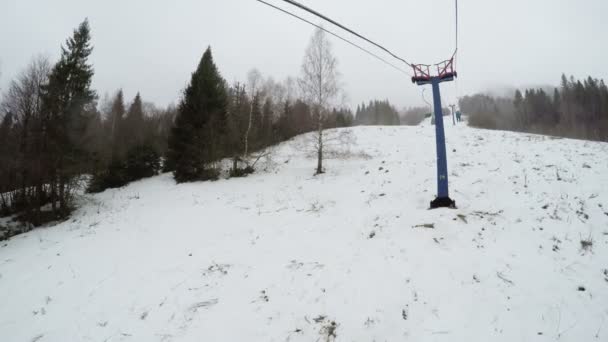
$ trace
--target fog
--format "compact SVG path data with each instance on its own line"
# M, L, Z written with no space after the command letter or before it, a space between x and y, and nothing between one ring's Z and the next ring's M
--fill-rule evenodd
M220 71L229 82L244 81L248 70L256 67L266 76L278 80L298 75L304 50L314 28L253 0L210 0L150 1L2 0L0 15L0 87L4 90L9 82L35 55L44 54L55 60L59 57L60 46L82 20L88 16L92 29L94 49L92 60L96 72L93 85L100 95L123 88L128 99L140 91L144 99L162 105L176 102L206 47L211 46ZM608 2L601 0L568 1L564 0L507 1L461 0L459 4L459 27L458 82L443 85L444 102L454 102L456 97L475 92L533 85L557 85L562 72L579 77L607 78L608 49L603 43L608 24L603 18L608 11ZM409 1L405 0L352 1L346 0L301 0L307 5L335 19L415 63L432 63L448 58L454 49L454 0ZM350 106L374 98L387 99L399 106L422 105L421 88L412 84L408 77L341 41L331 37ZM380 51L325 23L327 27L398 64ZM317 19L280 1L269 1L320 24Z

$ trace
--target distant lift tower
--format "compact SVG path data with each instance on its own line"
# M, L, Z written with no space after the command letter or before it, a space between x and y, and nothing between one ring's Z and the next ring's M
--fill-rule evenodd
M453 58L436 64L437 70L437 75L431 75L431 65L413 64L414 74L411 81L421 86L431 84L433 93L433 97L436 137L437 171L437 195L435 199L430 202L430 208L433 209L443 207L455 208L455 201L449 197L447 159L444 126L442 109L440 91L440 83L454 80L457 76L453 66Z
M454 127L456 125L455 112L455 105L453 104L450 105L451 110L451 114L453 122Z

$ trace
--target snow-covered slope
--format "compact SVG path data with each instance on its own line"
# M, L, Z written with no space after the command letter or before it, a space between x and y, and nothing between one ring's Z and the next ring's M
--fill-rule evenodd
M303 157L296 146L301 137L278 147L273 169L241 179L178 185L167 174L82 199L82 206L71 220L50 228L39 229L0 243L0 341L330 341L608 341L608 144L475 129L447 124L451 193L459 209L426 210L436 190L434 128L426 124L418 127L360 127L352 130L358 139L349 158L327 161L327 173L313 178L314 160ZM591 240L593 245L583 249L580 240Z

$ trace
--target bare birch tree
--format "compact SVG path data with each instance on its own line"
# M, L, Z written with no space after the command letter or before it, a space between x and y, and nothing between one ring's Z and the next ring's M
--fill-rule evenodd
M317 156L317 163L316 174L323 174L324 140L324 124L327 117L328 107L337 96L339 91L339 74L337 68L338 63L336 58L333 56L331 44L323 30L317 29L314 33L305 52L304 60L302 64L301 77L298 81L303 96L309 103L312 109L312 114L316 124L315 148Z
M12 113L16 129L15 130L16 146L11 163L17 176L13 181L12 188L9 188L15 196L15 200L23 205L28 218L32 218L34 223L38 223L40 216L40 207L43 203L46 196L44 192L44 186L48 172L48 165L45 165L44 147L47 143L45 128L48 123L47 117L42 109L42 88L47 83L51 66L47 58L43 56L37 56L27 67L9 86L0 107L2 112Z
M244 154L243 158L246 162L248 160L249 150L249 139L251 132L253 121L254 100L259 94L259 90L260 84L262 80L262 76L260 72L256 69L252 69L248 74L247 88L249 94L251 98L250 103L250 108L248 121L248 125L245 133L244 142Z

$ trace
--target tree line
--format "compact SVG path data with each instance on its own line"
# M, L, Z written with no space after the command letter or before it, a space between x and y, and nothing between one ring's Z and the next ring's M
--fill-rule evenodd
M222 77L209 47L203 54L177 106L159 108L143 99L139 93L129 102L121 89L101 99L91 85L95 70L89 59L93 51L89 22L84 20L62 46L59 60L53 64L45 57L37 57L11 82L0 103L0 216L13 216L32 227L68 217L76 205L75 198L79 191L99 192L163 172L171 172L177 182L217 179L223 171L227 171L229 176L244 176L255 171L256 163L264 154L267 147L306 132L315 131L313 148L318 157L316 173L323 173L324 150L331 144L331 135L326 129L353 125L353 112L335 102L340 91L336 59L332 56L331 45L321 30L315 32L306 51L300 77L277 82L254 69L248 74L246 82L229 84ZM232 160L228 170L222 170L222 160Z
M405 108L401 114L400 120L401 124L405 125L414 126L419 125L426 117L431 117L431 113L432 109L429 107L409 107Z
M90 29L86 20L75 31L62 48L59 61L53 65L43 58L36 59L30 65L10 86L2 102L3 117L0 126L0 209L4 215L19 212L35 224L45 221L43 214L50 215L54 218L65 217L70 211L74 192L78 185L78 175L91 170L87 168L92 157L87 148L92 137L96 112L95 108L96 94L90 87L94 70L87 60L93 50L90 44ZM42 207L48 203L51 209L43 213Z
M325 58L331 54L326 38L316 32L311 41L315 49L308 48L303 65L303 76L299 79L288 78L282 82L276 82L272 79L264 80L260 72L255 69L249 72L246 84L238 82L228 86L214 61L210 47L206 50L184 93L178 108L176 119L168 139L168 148L164 170L172 171L177 182L217 179L221 172L221 160L232 160L229 176L244 176L255 171L256 164L264 154L266 148L303 133L314 131L321 136L326 129L351 126L353 119L349 109L333 106L331 101L338 93L337 84L335 64L310 68L315 75L308 75L308 67L313 63L328 63L327 59L320 59L311 54L313 50L326 49ZM322 156L322 145L314 149ZM317 167L317 173L322 173L322 168ZM320 77L322 85L315 84Z
M608 88L604 81L589 77L581 81L574 78L561 75L561 86L551 89L527 89L523 91L516 90L513 97L497 97L481 94L463 97L459 102L461 110L469 116L469 123L474 126L493 129L502 129L547 134L575 138L608 141Z
M175 111L171 109L161 110L148 103L144 103L139 93L128 107L124 104L123 92L119 90L113 99L104 99L99 103L97 93L90 88L94 70L89 61L92 50L89 22L84 20L62 47L59 61L52 65L46 57L37 57L11 82L0 103L0 214L4 216L18 214L18 219L36 225L67 217L74 208L74 196L78 190L86 187L90 191L100 191L109 187L121 186L131 181L155 174L159 169L160 157L166 149L166 141Z
M364 103L358 106L357 107L355 118L355 123L358 125L399 125L400 123L399 112L390 104L388 100L381 101L377 100L373 100L367 105Z

